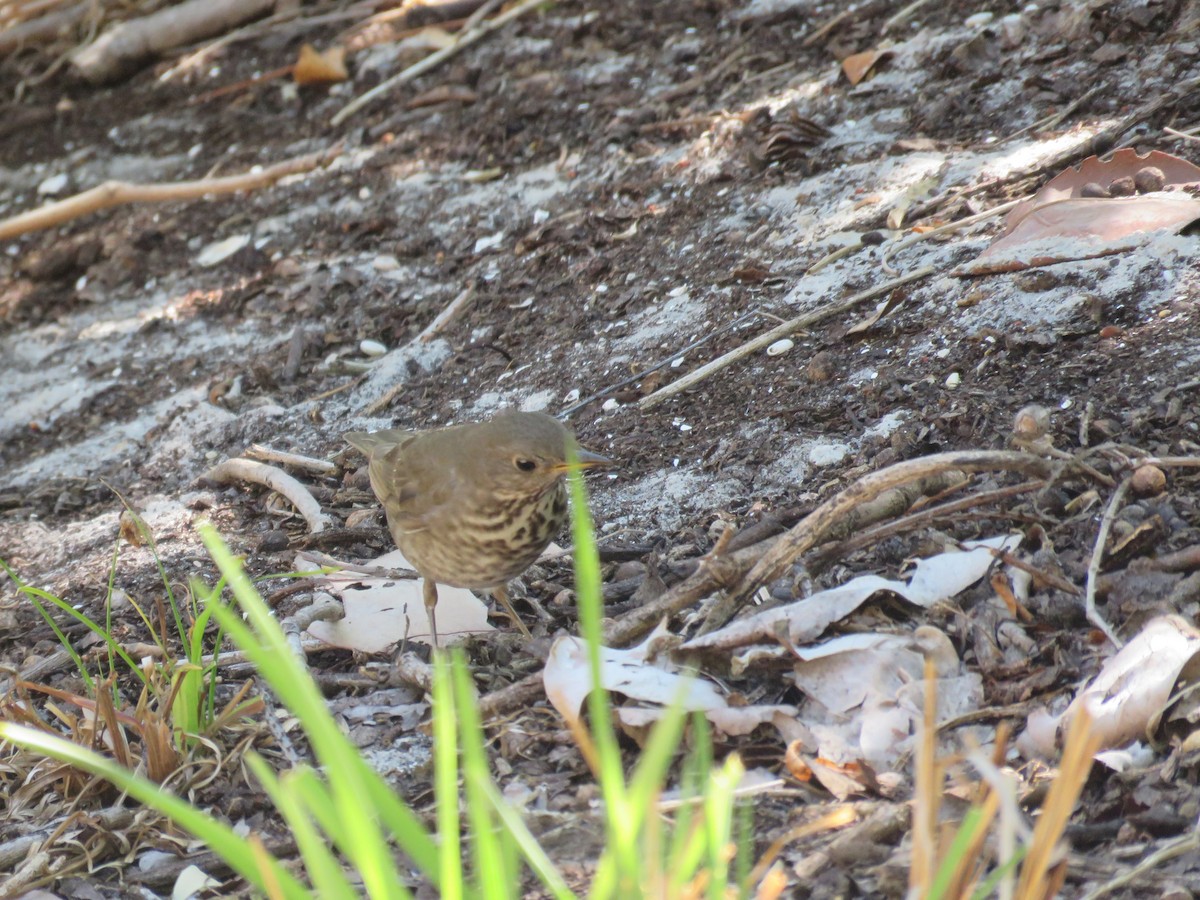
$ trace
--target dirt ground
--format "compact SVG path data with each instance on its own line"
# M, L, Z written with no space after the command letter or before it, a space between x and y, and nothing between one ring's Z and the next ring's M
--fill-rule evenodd
M0 60L0 218L112 179L165 182L238 173L344 143L331 165L245 195L113 209L4 243L0 262L0 556L27 581L102 616L123 496L146 518L171 581L213 576L193 523L211 519L257 574L290 570L300 546L364 560L392 547L379 519L339 527L373 501L341 436L345 431L481 420L504 406L563 413L583 444L618 461L613 472L589 479L593 505L614 615L692 572L728 523L767 538L872 470L941 451L1009 448L1014 414L1031 403L1046 408L1054 449L1070 455L1106 442L1151 455L1187 457L1200 450L1195 399L1200 370L1200 274L1196 238L1163 232L1130 251L981 277L956 276L1002 228L996 217L894 253L895 270L933 272L736 362L653 406L644 397L781 322L887 282L883 250L913 233L1027 196L1069 164L1121 146L1200 160L1196 142L1174 134L1200 124L1200 11L1178 0L1022 4L952 1L923 5L888 27L904 4L762 0L588 4L566 0L524 17L336 127L329 119L350 100L417 57L414 48L386 42L352 54L350 82L298 89L281 79L209 93L290 63L302 42L326 47L352 22L266 26L185 70L175 54L112 86L92 87L63 74L37 82L49 60L28 52ZM928 610L879 599L832 631L942 629L983 686L988 729L1003 721L1020 731L1034 704L1060 708L1111 652L1075 593L1043 584L1031 596L1021 652L985 653L999 641L988 582ZM866 572L895 577L906 559L937 553L947 542L1019 531L1029 554L1082 590L1102 515L1122 474L1109 458L1091 458L1113 481L1063 486L958 513L817 559L768 588L780 600ZM909 785L842 798L791 777L780 732L767 726L720 744L783 783L755 801L759 844L845 801L875 827L850 848L829 833L791 844L784 853L791 896L901 896L906 881ZM1195 750L1176 732L1128 771L1094 770L1071 826L1065 896L1084 896L1195 827L1200 808ZM542 700L494 722L504 791L523 804L553 856L585 880L594 849L588 773L562 723ZM1187 467L1169 471L1165 493L1126 501L1117 516L1119 538L1154 520L1149 536L1105 567L1113 576L1098 609L1126 640L1154 613L1200 616L1194 563L1151 575L1130 565L1197 546L1197 479ZM482 694L536 673L557 630L576 630L569 559L534 567L515 591L536 640L495 639L470 645ZM337 525L322 542L268 490L205 482L206 470L256 443L340 462L336 476L299 475ZM417 718L345 716L354 736L416 805L430 801L427 739ZM132 846L109 844L95 863L134 863L43 878L66 896L168 891L176 867L135 864L140 854L179 847L150 828ZM0 588L0 665L25 673L59 649L53 633L7 581ZM385 672L387 658L324 649L308 656L339 711L375 696L351 676ZM1144 872L1113 896L1191 897L1200 892L1200 860L1193 852ZM149 602L162 587L150 549L124 546L114 576L119 591ZM0 770L13 814L0 825L0 847L45 825L37 794ZM257 795L233 772L202 797L271 834ZM726 682L758 703L802 704L800 691L776 671ZM869 77L852 87L839 60L890 43ZM473 298L431 341L415 339L466 288ZM1008 761L1034 796L1041 765L1014 752ZM70 663L38 672L51 685L78 687ZM879 322L850 331L887 297L894 305ZM127 608L117 621L131 642L141 624ZM216 244L233 239L243 247L209 265ZM973 492L1018 482L998 474L975 482ZM854 251L812 272L812 264L844 246ZM445 87L460 99L437 104L426 92ZM415 688L395 688L403 705L422 701ZM297 595L277 599L282 616L304 601ZM687 614L670 621L675 634L691 633Z

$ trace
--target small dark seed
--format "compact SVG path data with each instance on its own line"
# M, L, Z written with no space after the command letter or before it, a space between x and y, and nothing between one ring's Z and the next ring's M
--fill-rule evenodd
M860 235L860 243L865 246L877 246L882 244L885 240L885 236L880 231L871 231Z
M1083 186L1080 192L1080 197L1091 198L1106 198L1110 196L1109 191L1102 185L1096 182L1089 182Z
M1110 183L1109 192L1112 197L1120 197L1131 196L1136 193L1136 189L1134 179L1128 175L1114 180Z
M1136 172L1133 178L1137 193L1147 193L1161 191L1165 184L1165 174L1160 168L1152 166L1146 166Z

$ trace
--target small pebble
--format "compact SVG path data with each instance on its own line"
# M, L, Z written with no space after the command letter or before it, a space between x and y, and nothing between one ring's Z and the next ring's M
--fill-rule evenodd
M68 175L61 173L49 177L40 183L37 188L37 194L52 196L60 193L66 188L68 181Z
M371 357L376 357L384 355L387 351L387 347L382 343L369 339L365 339L360 342L360 351L365 355Z
M808 379L814 383L823 383L832 379L834 372L834 357L829 351L820 351L810 359L806 372Z
M791 350L794 346L794 341L788 338L784 338L773 343L768 347L766 352L770 356L779 356L784 354Z
M258 548L260 552L280 552L288 549L289 544L289 540L287 532L282 530L272 530L265 533L260 540Z
M950 389L957 388L961 382L961 374L957 372L953 372L945 379L945 386Z
M602 405L602 411L612 411L617 409L620 405L616 399L609 397L611 398L606 399Z

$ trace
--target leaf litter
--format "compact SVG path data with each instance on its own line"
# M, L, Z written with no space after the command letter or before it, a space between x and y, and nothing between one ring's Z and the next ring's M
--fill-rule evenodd
M302 523L258 488L194 486L194 477L261 440L312 456L331 456L344 429L441 424L509 405L594 395L761 306L785 321L880 281L878 243L803 275L852 235L880 234L897 208L914 233L1001 205L1096 152L1105 135L1184 158L1192 149L1158 128L1189 123L1174 74L1194 62L1187 21L1163 5L1033 9L967 27L976 10L945 3L908 13L891 62L849 91L836 60L881 44L887 12L746 2L722 14L691 7L662 22L651 9L618 4L606 20L577 9L552 10L418 85L468 84L474 103L375 110L335 171L240 199L241 219L219 202L117 211L63 228L95 246L67 246L55 232L14 241L3 262L4 359L13 366L4 397L1 543L19 555L23 571L86 607L99 603L118 517L98 473L135 496L176 498L161 545L171 572L196 571L195 518L215 515L263 574L292 564L267 536L308 540ZM907 803L910 777L902 759L890 781L864 767L867 751L882 766L887 735L911 734L921 628L935 628L952 642L960 673L983 678L969 727L1024 719L1034 701L1060 709L1102 670L1110 650L1082 616L1078 592L1088 580L1127 647L1162 612L1194 619L1195 477L1168 464L1163 488L1115 509L1112 533L1121 540L1158 516L1152 539L1088 575L1096 519L1133 448L1183 459L1195 452L1195 239L1169 232L1121 253L959 282L945 275L981 251L994 224L912 245L896 262L937 266L935 278L894 292L886 315L850 336L839 321L794 336L791 353L751 356L652 412L628 408L643 392L572 414L580 434L626 466L594 491L610 587L622 565L652 569L670 592L699 567L736 563L712 552L716 522L779 530L866 470L943 449L1003 443L1013 410L1035 401L1050 409L1048 453L1080 454L1103 479L1073 471L1041 487L1036 500L949 508L949 498L908 497L893 513L916 520L842 557L803 557L757 599L788 604L864 572L900 584L899 559L936 556L948 543L1020 530L1031 547L993 571L1013 580L1025 619L984 580L926 608L896 600L890 589L828 624L822 651L764 635L766 654L735 676L711 648L701 660L729 709L771 710L751 734L723 745L751 752L766 738L774 768L794 790L805 760L823 774L829 797L867 797L848 833L882 852L872 863L829 852L833 837L812 833L782 852L795 888L822 897L858 885L884 895L908 862L899 835L867 841L867 803ZM92 140L65 105L55 128L9 131L0 214L26 209L46 179L68 170L79 187L101 182L118 163L179 181L290 157L348 97L316 86L296 94L244 91L167 128L106 103L105 140L122 141L123 161L59 147ZM1124 735L1178 692L1148 758L1122 780L1095 774L1081 797L1076 855L1065 892L1081 895L1115 878L1190 824L1148 814L1195 804L1190 709L1170 664L1153 679L1123 675L1113 707L1139 707ZM790 709L814 708L793 673L802 652L827 652L814 660L869 660L889 692L865 744L861 728L825 738L863 761L822 761L818 742L778 732ZM547 733L539 697L498 728L496 763L511 783L547 784L547 800L569 810L585 774L569 737ZM485 700L521 683L553 632L516 654L496 636L471 648ZM53 642L5 596L6 660L22 671L53 661ZM557 626L572 630L568 565L544 562L526 578ZM301 475L326 511L343 520L371 503L336 475ZM278 223L206 275L190 265L202 248L247 231L245 218ZM351 559L373 559L389 548L377 529L333 530L323 538ZM196 72L195 93L249 79L261 68L253 54ZM480 285L472 304L429 346L411 342L470 282ZM1141 894L1156 897L1195 874L1182 859L1138 875ZM119 584L133 598L152 594L149 557L131 550ZM361 381L340 367L367 339L391 348ZM313 656L314 672L354 680L360 660L328 649ZM663 384L733 348L727 334L662 373ZM559 222L520 258L480 240L533 233L542 222ZM763 833L786 834L795 806L772 820L773 800L759 804ZM220 115L245 115L240 150L221 140ZM1038 766L1015 754L1026 789L1038 789ZM1077 198L1136 208L1149 195ZM214 804L245 794L242 783L217 783ZM669 620L672 634L692 640L690 611ZM752 37L736 66L707 66ZM983 475L977 488L996 498L1008 483ZM62 96L34 85L35 102L51 110ZM158 104L151 72L132 88ZM682 86L691 116L662 98ZM1131 172L1088 179L1107 189ZM471 185L463 173L491 172L494 181ZM284 379L292 347L300 365ZM807 363L824 353L821 378Z

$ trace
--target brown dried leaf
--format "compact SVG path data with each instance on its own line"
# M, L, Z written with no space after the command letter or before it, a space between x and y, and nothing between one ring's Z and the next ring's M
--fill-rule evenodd
M292 72L295 83L302 85L341 82L349 78L345 63L345 48L339 45L330 48L323 52L319 52L307 42L301 47L299 55Z
M873 49L846 57L842 62L842 70L852 85L857 85L866 77L877 63L894 55L894 51L890 49Z
M1070 260L1088 259L1128 250L1146 241L1154 231L1179 231L1200 218L1200 200L1183 193L1149 195L1117 199L1084 198L1055 201L1030 211L1007 233L998 238L971 263L955 271L955 275L979 275L1023 270Z
M1014 207L1005 220L1005 235L1011 233L1023 219L1035 210L1051 202L1082 197L1084 187L1090 183L1105 186L1125 177L1136 178L1138 172L1147 167L1155 167L1163 172L1165 186L1188 184L1200 182L1200 168L1181 158L1159 151L1153 151L1141 157L1132 147L1115 151L1107 160L1092 155L1075 167L1070 167L1053 178L1030 199Z
M475 103L478 99L478 94L465 85L440 85L414 96L406 105L407 109L421 108L451 102L455 102L467 105Z

